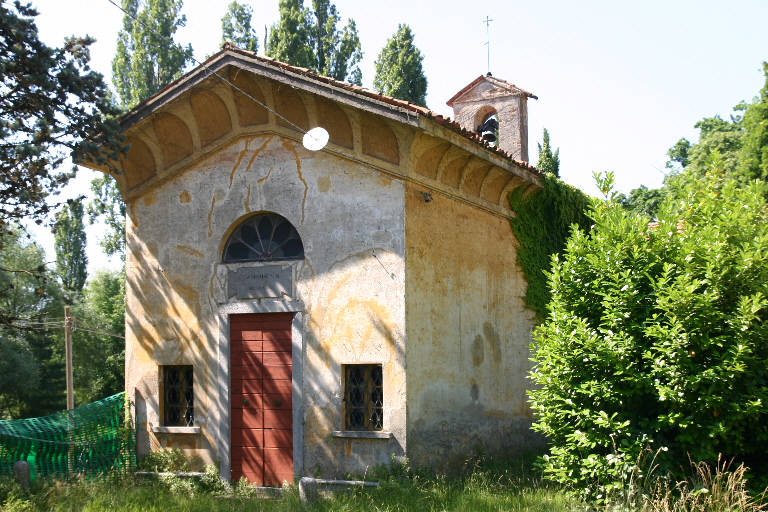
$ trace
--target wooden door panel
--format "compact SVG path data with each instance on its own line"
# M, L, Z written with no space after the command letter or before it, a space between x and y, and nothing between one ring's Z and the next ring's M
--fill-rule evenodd
M262 394L250 393L232 393L232 402L231 404L233 409L264 409L264 397Z
M290 429L292 423L291 410L274 409L272 410L264 410L263 413L264 428L283 429Z
M263 422L264 416L263 409L232 409L232 428L263 428Z
M261 379L258 380L241 380L237 382L233 382L233 388L232 386L233 393L263 393L263 384Z
M291 356L291 352L263 352L263 366L275 366L290 365L292 360Z
M281 485L283 481L293 480L292 397L292 342L291 335L293 314L246 314L230 316L231 440L232 479L244 477L256 485Z
M291 380L286 379L282 380L271 380L265 379L262 385L263 393L276 394L290 394L292 389L292 384Z
M261 395L262 405L263 403L263 409L286 409L291 410L292 406L291 393L278 393L276 394L269 394Z
M267 448L292 448L293 444L292 439L292 432L288 430L270 429L264 430L263 442L263 446Z
M273 486L280 486L285 481L291 482L293 478L292 449L280 448L264 448L264 485Z
M291 352L292 348L292 341L290 339L278 340L262 341L262 350L265 352Z
M260 447L265 447L265 442L264 429L258 428L237 428L232 430L232 444L235 446Z
M263 378L263 371L261 366L251 365L246 366L233 366L231 378L234 380L257 380Z
M282 365L280 366L265 366L262 368L263 372L263 377L267 379L274 380L290 380L292 375L292 367L289 365Z

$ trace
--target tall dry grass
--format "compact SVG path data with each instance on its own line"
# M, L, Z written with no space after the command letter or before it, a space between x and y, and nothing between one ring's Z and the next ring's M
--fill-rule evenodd
M733 469L731 461L724 460L721 456L713 467L705 462L691 462L691 476L685 480L676 482L664 477L654 475L656 468L653 464L654 457L645 473L635 469L630 475L625 494L605 508L611 512L756 512L768 510L765 491L760 495L756 496L750 493L747 484L747 468L742 463ZM644 459L642 454L638 462ZM636 468L642 467L639 463Z

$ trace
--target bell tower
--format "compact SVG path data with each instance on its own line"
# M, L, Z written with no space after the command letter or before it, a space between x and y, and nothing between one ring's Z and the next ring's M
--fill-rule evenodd
M446 104L454 109L454 117L461 127L469 131L477 133L490 143L511 154L513 158L528 162L527 98L539 99L535 95L503 80L498 79L489 74L480 76L454 95Z

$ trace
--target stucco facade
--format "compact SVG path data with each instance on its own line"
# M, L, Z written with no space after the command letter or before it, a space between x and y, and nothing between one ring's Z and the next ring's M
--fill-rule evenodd
M336 476L408 456L414 464L450 464L479 448L490 451L523 449L534 442L525 396L532 313L524 308L525 281L515 262L516 243L509 225L508 192L519 186L539 187L537 171L489 147L424 109L230 48L208 59L209 70L198 69L135 109L122 120L131 149L112 169L128 205L127 248L126 390L133 401L140 454L162 447L180 447L218 465L225 479L233 472L233 319L245 314L290 313L290 409L292 474ZM265 211L288 219L304 243L302 259L225 263L224 252L229 237L244 221ZM368 433L345 429L344 367L359 364L382 366L383 416L382 427ZM191 365L194 375L194 425L177 427L163 425L163 366ZM259 268L282 275L281 284L247 297L237 292L239 271L257 272ZM329 131L330 144L314 153L302 147L300 130L321 124ZM229 85L233 84L269 107L264 109ZM209 76L212 69L226 77L230 84Z

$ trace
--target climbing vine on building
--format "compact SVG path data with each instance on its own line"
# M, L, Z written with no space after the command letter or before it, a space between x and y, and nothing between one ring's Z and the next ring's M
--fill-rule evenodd
M592 222L586 213L589 197L576 188L567 184L552 174L546 173L542 179L543 188L531 191L526 187L520 187L512 192L509 196L510 205L515 214L511 221L512 230L519 243L517 250L517 261L522 269L528 285L524 299L528 307L537 313L537 321L544 318L550 297L546 274L550 268L552 255L563 252L572 224L585 231L589 230Z

